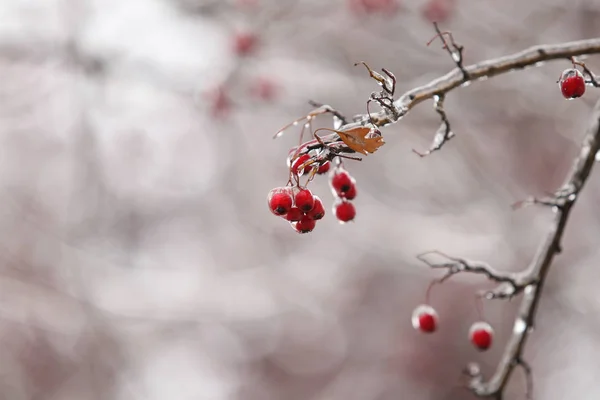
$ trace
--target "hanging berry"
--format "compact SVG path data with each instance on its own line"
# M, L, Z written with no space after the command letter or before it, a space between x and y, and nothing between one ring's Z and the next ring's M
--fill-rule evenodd
M438 326L438 315L434 308L426 304L422 304L417 307L413 312L412 317L412 323L414 328L424 333L432 333L436 331Z
M564 97L569 100L581 97L585 92L586 86L584 77L582 73L578 70L574 68L564 70L558 82L561 92Z
M478 349L483 351L488 349L492 344L493 339L494 331L490 324L486 322L481 321L473 324L470 329L469 333L469 337L472 344Z

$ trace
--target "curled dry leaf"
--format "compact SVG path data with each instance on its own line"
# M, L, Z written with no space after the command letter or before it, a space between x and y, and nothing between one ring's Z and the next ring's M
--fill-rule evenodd
M360 126L352 129L340 131L327 128L321 128L315 131L315 136L318 131L323 130L331 131L337 133L342 141L351 149L359 153L366 155L373 153L380 147L386 143L380 133L375 133L371 128Z

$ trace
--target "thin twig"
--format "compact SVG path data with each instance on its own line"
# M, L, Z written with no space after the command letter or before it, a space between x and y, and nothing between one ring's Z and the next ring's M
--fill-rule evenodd
M571 57L571 60L574 66L577 65L581 67L586 75L587 75L589 79L585 81L586 83L591 85L595 87L600 87L600 83L597 79L593 72L588 68L584 62L578 60L574 57Z
M561 59L569 60L574 56L600 53L600 38L596 38L551 45L543 45L535 46L514 54L494 59L487 60L482 62L464 67L469 79L464 78L462 70L456 69L424 85L405 92L393 104L395 109L394 113L384 110L371 115L373 123L379 128L396 122L405 115L414 107L420 103L437 95L443 95L468 82L472 82L480 79L494 76L531 66L539 65L539 63ZM343 129L350 129L363 125L370 120L368 115L357 115L354 119L359 122L354 122L343 127Z
M428 156L432 153L441 149L443 145L455 136L454 132L453 132L443 104L445 99L445 95L434 95L434 109L440 116L441 120L441 124L436 133L429 149L424 152L420 152L413 148L413 152L422 157Z
M463 80L465 81L469 80L469 73L465 68L463 64L463 55L464 47L456 42L451 32L448 31L442 32L439 28L438 24L435 21L433 24L436 32L436 36L427 43L428 47L438 36L443 44L443 49L445 49L451 57L452 59L463 75ZM449 44L446 38L446 35L450 42Z

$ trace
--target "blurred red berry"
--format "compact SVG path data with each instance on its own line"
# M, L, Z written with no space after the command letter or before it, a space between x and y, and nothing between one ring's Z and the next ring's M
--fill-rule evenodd
M210 99L210 106L211 114L216 117L221 117L226 115L230 111L232 107L232 103L230 98L225 88L223 87L218 87L209 93L208 95Z
M376 12L388 14L392 14L399 9L399 0L349 0L348 3L351 10L356 13L376 13Z
M561 90L562 95L567 99L574 99L582 96L585 92L586 87L584 78L581 72L576 69L572 68L564 71L561 75L559 82L559 86Z
M429 0L423 7L421 11L423 16L427 21L432 22L443 22L447 20L451 15L454 9L454 0Z
M310 232L315 228L316 224L316 220L310 219L309 217L305 216L299 221L297 222L292 222L292 225L297 232L302 233L306 233Z
M351 221L355 218L356 212L354 205L348 201L338 201L334 206L334 213L339 221L345 223Z
M469 333L470 340L475 347L480 350L487 350L492 345L493 337L494 332L492 327L486 322L477 322L471 326Z
M253 52L256 48L258 40L257 36L251 32L239 32L234 37L234 50L236 54L240 56L244 56L248 55Z
M274 215L280 216L284 215L292 208L293 200L292 196L290 192L289 188L279 187L281 188L275 188L270 191L267 199L269 208Z
M264 101L270 101L276 98L277 92L277 87L275 83L271 80L267 78L258 78L251 87L250 91L253 97L260 99Z

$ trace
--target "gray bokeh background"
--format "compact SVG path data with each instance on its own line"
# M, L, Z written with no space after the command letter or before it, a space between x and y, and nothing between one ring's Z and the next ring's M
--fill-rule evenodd
M599 91L590 89L580 101L564 101L555 82L568 61L559 61L461 88L447 96L446 108L457 136L440 152L421 160L410 149L427 149L440 121L427 101L397 124L383 129L387 144L363 161L346 164L358 181L357 222L340 226L330 214L332 200L325 178L313 183L329 214L310 235L298 235L283 221L270 215L265 203L267 191L287 181L285 157L298 138L293 131L275 142L270 138L278 128L309 111L308 99L330 104L348 115L364 112L366 99L377 86L354 62L363 60L396 73L400 93L448 72L454 64L437 43L426 46L434 31L421 12L426 2L404 0L396 13L356 14L345 1L263 1L239 8L235 2L188 0L2 0L0 12L0 399L311 400L472 399L460 385L460 371L470 360L479 362L486 374L492 373L511 328L517 301L485 303L485 315L496 328L496 341L491 351L479 354L466 339L469 326L478 318L472 294L491 285L479 277L457 276L435 290L431 302L440 314L440 332L427 336L411 329L411 311L422 302L429 282L440 275L415 261L415 254L432 249L489 262L499 269L516 270L526 267L549 224L551 211L534 207L512 212L511 203L558 188L570 165ZM600 297L597 289L600 185L595 173L572 214L562 253L551 272L525 358L533 366L536 399L597 398ZM464 45L467 64L532 46L600 36L600 1L456 0L451 17L442 24ZM222 118L212 116L210 90L231 76L232 110ZM232 34L243 27L259 34L257 52L240 60L231 50ZM271 79L278 87L275 100L259 101L248 91L260 77ZM525 399L525 380L517 370L508 390L510 399ZM600 72L600 57L589 57L588 66Z

